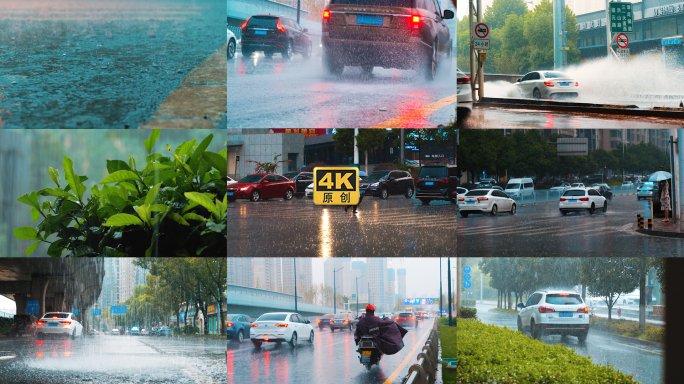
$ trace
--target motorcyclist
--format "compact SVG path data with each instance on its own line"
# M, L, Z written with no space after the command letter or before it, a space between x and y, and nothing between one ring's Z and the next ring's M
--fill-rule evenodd
M366 313L358 322L355 333L355 341L357 346L362 336L372 336L377 347L383 354L390 355L395 354L403 348L404 344L402 339L408 331L391 320L378 317L374 315L375 308L370 303L366 307Z

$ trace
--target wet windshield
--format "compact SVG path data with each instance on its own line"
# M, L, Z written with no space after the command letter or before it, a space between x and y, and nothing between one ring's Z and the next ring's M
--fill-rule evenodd
M265 176L261 175L249 175L251 176L247 176L240 180L239 183L257 183L261 181L261 179Z
M508 189L513 190L521 188L519 183L510 183L509 184L508 183L506 187L507 191Z
M376 171L378 172L373 172L368 175L365 180L381 180L385 178L389 173L389 171Z

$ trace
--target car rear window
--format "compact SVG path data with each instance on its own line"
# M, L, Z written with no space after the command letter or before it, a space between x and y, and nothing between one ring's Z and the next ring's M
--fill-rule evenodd
M409 317L414 316L410 313L401 313L397 316L400 317Z
M261 316L260 316L257 321L283 321L287 318L287 314L266 314Z
M258 183L263 177L263 175L249 175L240 180L239 183Z
M490 190L488 189L486 190L479 190L469 191L469 192L464 195L466 196L486 196L489 192Z
M546 303L550 304L563 305L570 305L583 304L582 300L579 294L547 294L546 297Z
M419 178L447 178L448 176L447 167L422 167L419 174Z
M329 4L355 5L378 6L389 6L394 7L413 8L413 0L331 0Z
M564 74L560 72L545 72L543 73L545 78L565 78L568 77Z
M563 196L585 196L586 192L583 190L569 190L564 193Z
M260 16L252 16L249 20L247 27L255 27L272 28L276 28L278 17Z
M336 319L343 319L347 318L347 315L345 314L338 314L333 317Z
M46 313L44 317L45 318L68 318L69 316L69 314L65 313Z

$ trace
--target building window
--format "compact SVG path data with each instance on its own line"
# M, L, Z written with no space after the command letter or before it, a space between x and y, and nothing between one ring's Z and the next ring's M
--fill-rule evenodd
M652 30L651 32L652 26L652 21L645 21L644 23L644 27L645 39L650 39L652 36Z
M651 25L652 33L653 37L665 37L672 36L676 35L678 30L677 25L677 19L673 17L665 19L655 20L651 20L652 27Z
M617 142L615 141L611 141L611 149L613 148L617 148L616 147Z

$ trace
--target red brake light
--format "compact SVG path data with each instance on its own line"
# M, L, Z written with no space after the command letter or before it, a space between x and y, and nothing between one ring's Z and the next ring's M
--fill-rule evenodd
M60 321L60 324L69 325L72 323L69 321Z
M37 352L37 357L43 357L43 355L41 351Z
M330 16L330 12L328 10L324 10L323 14L323 18L325 19L329 19Z
M274 326L279 327L286 327L284 328L288 327L288 324L277 324Z
M283 32L285 32L285 31L284 27L280 24L280 17L277 22L277 29Z
M567 293L560 293L559 296L569 296L569 294Z
M457 80L457 84L467 84L471 82L471 78L468 76L464 76L466 77L458 78Z
M578 86L578 82L575 82L575 86L577 87Z
M539 313L544 313L555 312L555 310L554 309L550 307L540 306L539 309Z
M420 16L412 16L412 21L414 25L414 29L417 29L417 26L415 24L421 23L420 22Z
M488 198L486 197L479 197L477 198L478 202L481 200L488 200Z
M346 319L343 321L347 322L350 320Z
M545 85L549 87L553 87L554 86L552 82L548 81L545 81L544 84Z
M458 200L459 201L464 201L464 198L463 197L459 197Z
M420 36L419 32L420 28L420 16L412 16L411 19L411 29L412 31L411 36L414 37L418 37Z
M38 320L37 325L42 325L45 323L41 321L39 321Z
M318 323L322 322L321 321L321 319L318 319Z
M234 324L235 323L227 323L227 327L232 327Z
M588 312L588 307L582 307L584 308L579 308L577 312L589 313Z
M53 316L51 317L55 319L59 317L55 315L56 316Z
M258 325L256 324L251 324L250 327L258 327Z
M588 197L584 197L582 198L578 199L581 201L589 201Z
M447 178L442 178L444 179L439 179L438 182L442 184L447 184L449 183L449 179Z
M562 201L566 201L566 199L562 197L560 199L561 203Z
M248 23L251 18L250 18L241 25L241 30L245 30L244 29Z

